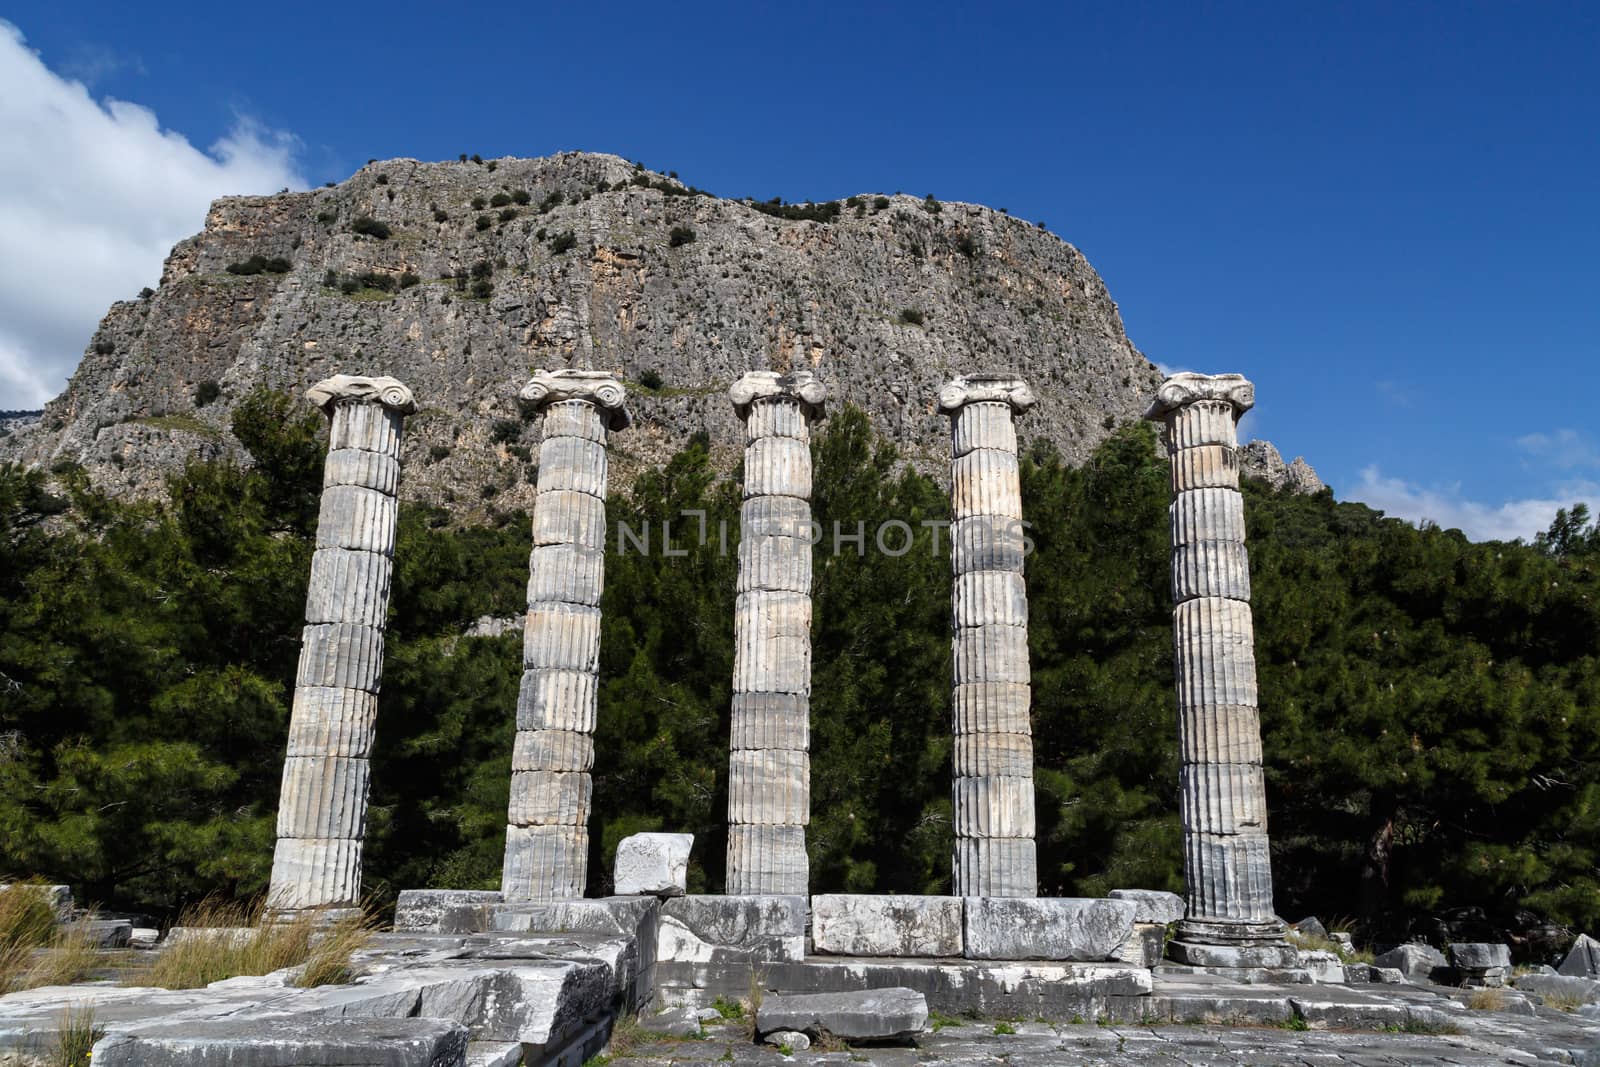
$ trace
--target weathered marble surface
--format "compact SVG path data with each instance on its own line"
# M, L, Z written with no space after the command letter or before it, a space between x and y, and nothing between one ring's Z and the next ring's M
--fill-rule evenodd
M811 897L813 951L818 954L854 956L960 957L963 944L962 901L960 897L846 894L821 894Z
M1026 383L1013 377L977 375L953 380L939 393L938 408L951 418L953 698L954 759L953 812L956 840L953 861L956 894L1032 898L1037 884L1031 730L1029 720L1030 685L1021 501L1014 417L1036 402Z
M904 1040L924 1032L929 1016L926 998L918 991L900 986L857 991L807 994L773 994L764 998L756 1013L756 1030L759 1035L778 1031L797 1031L812 1037L827 1035L846 1041L865 1042Z
M619 896L651 895L665 898L683 896L687 891L687 869L694 838L693 834L641 833L624 838L616 849L613 871L614 892Z
M1294 953L1283 940L1284 927L1274 914L1261 751L1253 628L1242 500L1238 490L1237 419L1254 404L1254 386L1241 376L1181 373L1164 380L1146 417L1163 423L1171 467L1171 516L1174 653L1181 755L1179 793L1184 839L1187 915L1168 951L1175 960L1201 966L1273 967L1294 965Z
M798 370L787 374L765 371L748 372L729 388L729 398L745 429L744 480L735 617L735 656L728 806L727 887L730 894L805 894L809 882L804 832L810 817L809 721L812 548L810 540L812 473L809 445L811 424L824 417L825 387L810 371Z
M580 897L587 882L588 836L601 622L599 603L604 584L605 508L608 435L629 425L624 388L611 374L578 370L537 371L519 395L526 411L543 416L523 650L524 671L518 702L502 885L506 900Z
M302 640L279 802L276 847L268 896L269 906L284 910L354 906L360 902L362 852L369 784L369 763L383 663L383 637L390 592L403 418L417 407L410 390L394 378L339 375L313 385L306 397L331 418L330 449L326 460L315 552L311 567Z

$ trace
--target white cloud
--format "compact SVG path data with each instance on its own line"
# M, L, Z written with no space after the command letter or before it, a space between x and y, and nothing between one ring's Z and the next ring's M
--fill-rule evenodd
M1600 503L1600 482L1576 481L1555 486L1557 497L1515 499L1496 506L1463 498L1459 483L1431 489L1397 478L1383 476L1376 464L1362 469L1360 484L1341 496L1361 501L1389 515L1417 523L1428 520L1444 528L1457 528L1473 541L1527 539L1548 528L1557 511L1578 501Z
M0 20L0 142L8 146L0 155L0 409L36 407L60 391L109 304L157 283L165 256L175 242L201 229L209 202L222 195L271 192L306 185L294 162L295 139L242 118L208 153L195 148L179 133L161 128L154 113L133 103L108 99L97 102L83 85L52 73L11 24Z

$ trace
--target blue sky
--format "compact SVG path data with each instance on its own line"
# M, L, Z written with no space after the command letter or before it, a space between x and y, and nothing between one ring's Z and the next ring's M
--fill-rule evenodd
M571 148L617 152L722 194L807 199L896 190L988 204L1039 221L1086 253L1118 300L1131 338L1150 358L1173 368L1244 372L1256 381L1259 406L1247 429L1310 461L1340 495L1484 536L1532 534L1561 502L1600 500L1600 436L1587 379L1600 354L1600 6L1571 4L1127 4L649 5L617 1L594 5L210 5L187 12L128 5L11 3L4 14L53 77L85 83L89 102L131 101L190 152L175 163L188 185L110 158L95 204L135 187L182 186L153 209L179 237L200 228L206 195L342 179L369 158L540 155ZM54 159L52 179L0 161L0 219L28 213L71 165L32 146L57 139L61 123L30 115L0 101L0 132L28 158ZM21 405L77 358L96 314L74 342L64 327L10 339L11 378L0 369L0 408ZM0 267L0 313L39 306L40 271ZM122 253L154 282L166 233L152 226Z

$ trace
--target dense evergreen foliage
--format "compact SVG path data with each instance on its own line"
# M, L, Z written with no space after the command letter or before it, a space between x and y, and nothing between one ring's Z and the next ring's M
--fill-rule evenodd
M1520 908L1591 929L1600 924L1600 534L1578 508L1531 545L1469 543L1454 531L1412 527L1356 505L1246 488L1279 911L1359 915L1373 932L1397 932L1431 911L1470 904L1504 919ZM288 399L260 392L239 407L233 426L254 464L192 463L160 505L113 503L88 490L81 474L0 469L0 871L71 882L85 899L164 913L211 891L248 896L264 889L324 449L320 416L297 416ZM1167 560L1166 471L1148 426L1121 430L1079 469L1040 449L1024 459L1024 498L1035 548L1029 564L1042 893L1094 895L1119 885L1181 889ZM938 892L949 888L948 567L948 497L932 480L905 469L856 412L841 412L817 439L811 857L815 890ZM700 440L611 502L590 889L603 892L616 841L645 828L695 832L693 888L713 891L722 883L738 495ZM465 637L475 619L518 615L526 582L527 515L462 529L437 509L402 508L368 835L367 883L381 899L406 886L493 886L498 882L521 636Z

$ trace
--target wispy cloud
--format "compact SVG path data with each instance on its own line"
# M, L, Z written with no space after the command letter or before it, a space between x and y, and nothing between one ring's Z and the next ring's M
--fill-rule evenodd
M1563 428L1550 433L1532 433L1516 439L1517 446L1534 458L1563 469L1600 467L1600 448L1586 435L1578 431Z
M1375 382L1374 387L1381 402L1393 407L1408 408L1412 406L1412 398L1410 392L1397 382L1385 379Z
M1579 501L1600 503L1600 482L1578 480L1555 486L1555 496L1514 499L1496 505L1465 498L1458 483L1428 488L1399 478L1384 476L1376 464L1362 469L1360 483L1341 496L1358 500L1393 516L1417 523L1428 521L1445 528L1457 528L1473 541L1527 539L1548 528L1557 510Z
M231 132L205 152L196 148L181 134L162 128L154 112L126 101L94 99L85 85L52 72L14 26L0 20L0 141L11 148L0 154L0 409L37 406L60 391L100 318L113 300L129 298L157 281L164 258L174 242L200 229L209 203L218 196L305 186L295 161L296 139L240 117Z

